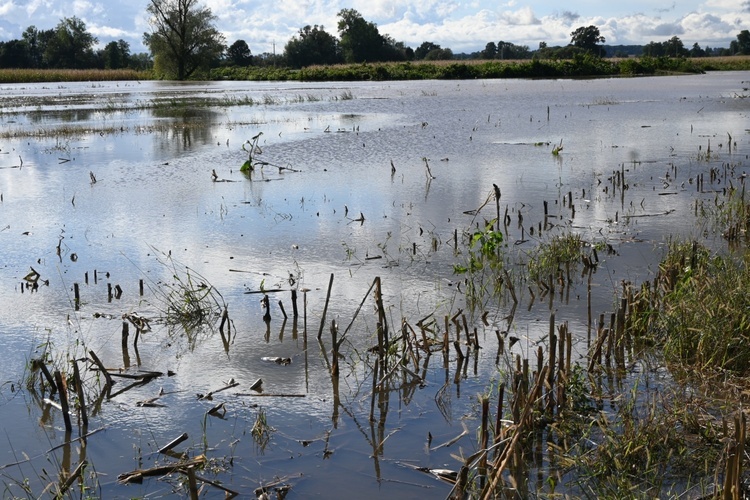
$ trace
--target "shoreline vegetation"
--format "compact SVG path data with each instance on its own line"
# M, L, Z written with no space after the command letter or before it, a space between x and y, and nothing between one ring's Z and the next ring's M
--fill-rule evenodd
M606 59L588 55L581 55L572 59L488 60L456 60L433 62L398 62L319 65L297 69L265 66L225 67L211 69L209 80L268 81L350 81L447 80L519 78L573 78L627 76L646 76L672 74L694 74L712 71L750 71L750 56L736 56L693 58L648 57L617 59ZM128 81L156 79L151 71L139 71L127 69L110 70L36 69L0 69L0 84L90 81Z

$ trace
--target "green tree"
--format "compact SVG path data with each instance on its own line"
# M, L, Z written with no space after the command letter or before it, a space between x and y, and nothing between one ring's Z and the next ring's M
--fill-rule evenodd
M493 42L488 42L485 47L485 48L481 53L481 59L494 59L497 54L497 45Z
M150 54L145 52L144 52L134 54L129 57L129 67L136 70L150 70L153 66L153 60Z
M109 42L103 50L102 54L103 64L106 69L117 69L129 67L130 63L130 47L127 41L121 40Z
M216 19L209 8L200 6L197 0L151 0L147 10L150 16L151 33L144 33L143 42L150 50L155 59L155 64L166 76L182 80L189 78L199 70L206 70L219 59L224 50L224 36L213 26Z
M430 61L445 60L449 60L453 59L453 55L452 50L448 48L442 49L444 48L439 48L429 51L423 60Z
M83 68L92 67L94 60L93 47L99 40L88 32L85 23L76 17L62 19L54 30L54 36L47 41L44 56L50 66L60 68Z
M414 55L415 59L420 60L425 59L427 55L431 52L435 50L440 50L441 46L432 42L425 41L414 51Z
M243 40L236 40L227 50L226 55L231 64L238 66L249 66L252 62L252 58L250 49L247 43Z
M339 13L338 31L340 36L339 44L344 61L348 63L367 62L373 62L385 60L384 48L386 47L386 39L380 35L377 27L374 23L366 21L359 12L353 9L342 9Z
M696 41L690 51L690 57L704 57L707 55L705 50L701 49L701 48L697 42Z
M529 47L524 45L516 45L510 42L499 41L497 45L497 57L500 59L527 59L531 57L531 53Z
M663 46L664 55L671 57L681 57L686 56L688 52L680 38L676 36L674 36L662 44Z
M591 25L587 27L580 27L571 33L571 45L578 47L591 53L597 55L601 55L601 47L597 44L605 42L605 37L601 35L598 27Z
M285 54L288 65L295 68L300 68L306 66L317 64L323 65L334 64L340 62L338 42L334 36L326 32L323 26L316 25L312 27L308 25L298 31L298 35L292 38L285 46Z
M750 30L743 30L737 35L736 48L736 53L743 54L745 55L750 54Z
M387 61L399 61L412 60L414 57L414 50L407 46L402 42L398 42L387 34L382 36L384 41L384 45L382 49L380 60Z
M643 54L650 57L660 57L664 55L664 48L662 44L658 42L651 41L643 47Z
M26 68L30 67L30 61L28 45L24 40L10 40L6 42L0 42L0 67L5 68Z
M35 68L39 68L46 67L45 54L48 43L55 35L54 30L49 30L39 31L36 27L32 25L25 30L22 35L23 41L27 43L30 67Z

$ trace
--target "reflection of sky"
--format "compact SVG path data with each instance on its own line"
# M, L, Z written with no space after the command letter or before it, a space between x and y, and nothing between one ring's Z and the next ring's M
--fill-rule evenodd
M128 311L154 311L136 295L140 277L153 286L172 272L156 260L155 251L171 252L176 261L200 272L224 294L238 333L227 355L214 336L191 353L155 334L142 340L143 366L177 371L181 376L162 382L188 394L212 390L233 376L245 386L262 377L271 391L311 394L307 402L281 401L276 411L305 411L311 419L325 419L330 411L329 384L316 341L329 275L336 274L327 322L335 318L345 328L374 278L381 275L390 318L396 326L402 316L414 322L433 312L442 326L442 315L463 305L455 296L452 234L496 216L494 199L475 218L466 212L482 207L496 183L501 189L501 212L508 208L510 242L520 239L519 212L524 219L526 243L508 248L519 255L533 247L528 229L542 221L544 200L563 227L573 214L561 201L571 192L577 210L571 224L586 240L611 242L623 258L603 257L594 282L595 312L609 310L621 279L643 280L652 270L667 232L695 232L690 206L694 186L688 180L710 169L697 155L710 143L721 161L740 161L747 149L747 113L728 98L742 78L732 74L670 78L574 81L408 82L333 86L228 82L209 85L211 93L273 95L280 105L212 108L173 118L144 111L105 113L90 111L78 124L91 128L122 127L123 132L5 140L0 149L0 227L3 262L0 269L1 320L13 359L23 358L51 332L59 348L80 337L113 365L121 364L119 315ZM282 333L280 313L275 305L268 343L257 296L243 292L282 285L291 273L299 276L308 293L309 366L306 374L301 339L292 340L291 319ZM540 300L529 310L519 310L510 333L520 337L518 352L531 352L548 330L549 307ZM482 334L486 344L475 380L480 385L494 376L494 329L506 329L507 304L498 304ZM109 281L126 291L121 302L106 303L106 280L81 287L85 306L78 315L70 307L71 285L95 270L112 273ZM262 160L299 171L281 171L270 164L247 179L238 170L247 157L240 146L261 131ZM558 322L569 320L574 334L585 333L586 289L572 292L569 308L559 303ZM358 350L373 343L372 309L369 301L350 338ZM125 103L152 98L158 84L146 83L132 95L106 86L89 90ZM19 293L18 286L31 265L51 282L36 294ZM33 129L71 124L45 116L21 126ZM629 188L622 197L612 186L611 175L624 171ZM293 357L293 364L284 368L259 361L262 356ZM729 132L738 146L734 156L719 147ZM1 372L16 373L24 362L11 361ZM93 312L111 312L115 320L93 320ZM273 299L292 311L287 292ZM0 131L17 126L0 114ZM295 96L321 95L321 99L295 103ZM189 412L174 419L188 426L194 414ZM563 150L558 158L550 150L562 140ZM355 99L334 99L350 88ZM21 156L24 168L8 168ZM164 87L164 92L178 92L186 87ZM426 179L425 157L434 179ZM35 94L34 86L26 86L22 93ZM147 397L151 388L129 398ZM575 352L586 352L579 339ZM673 209L674 215L652 217ZM213 170L222 182L211 182ZM60 241L62 258L54 251Z

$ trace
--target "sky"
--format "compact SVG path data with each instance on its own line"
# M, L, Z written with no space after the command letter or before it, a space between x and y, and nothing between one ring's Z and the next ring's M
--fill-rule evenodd
M217 18L216 27L225 35L227 46L240 39L247 42L253 54L283 52L284 45L306 25L320 25L337 37L337 13L344 8L354 8L368 21L376 24L380 32L413 48L428 40L456 53L481 51L489 41L505 41L535 49L544 41L548 46L568 45L572 31L581 26L597 25L608 45L644 45L652 41L661 43L676 35L688 49L696 42L702 47L727 47L741 30L750 28L750 0L640 0L604 2L597 0L510 0L506 1L476 0L465 2L446 0L256 0L199 0L200 4L209 7ZM146 51L142 43L143 32L150 31L146 9L149 0L0 0L0 40L19 39L26 28L33 25L41 30L54 28L63 18L75 16L84 21L89 32L97 37L100 47L122 38L130 44L131 54Z

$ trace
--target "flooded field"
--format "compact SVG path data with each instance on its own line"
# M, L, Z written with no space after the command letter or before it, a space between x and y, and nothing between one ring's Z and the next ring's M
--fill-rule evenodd
M626 284L652 280L670 238L699 238L718 250L727 248L720 231L702 212L729 188L743 185L749 155L747 72L645 79L448 81L327 84L222 82L198 83L129 82L2 86L0 94L0 412L0 483L5 497L37 498L47 492L77 497L134 498L253 496L266 486L271 497L381 498L446 498L455 488L434 470L457 470L481 447L482 396L488 396L494 425L499 389L524 358L536 372L538 348L549 359L551 330L566 323L570 336L568 362L587 364L599 316L614 314ZM507 496L578 495L575 478L539 447L539 453L508 480ZM552 275L529 268L541 244L570 235L578 237L591 266L577 261ZM612 384L660 383L670 377L657 357L646 363L629 358L627 375ZM492 245L496 270L456 273L472 266L471 238ZM40 370L59 371L69 387L72 427L67 431L58 393ZM501 423L517 420L507 402Z

